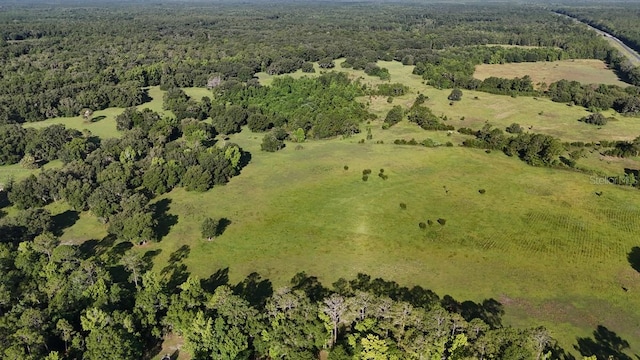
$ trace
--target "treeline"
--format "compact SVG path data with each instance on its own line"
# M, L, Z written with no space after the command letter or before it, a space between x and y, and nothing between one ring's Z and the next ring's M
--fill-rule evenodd
M10 182L3 187L8 194L8 201L18 208L27 211L41 207L56 201L66 201L75 211L89 210L97 217L109 225L108 231L127 241L144 242L156 239L157 217L161 216L150 202L153 196L163 194L178 186L182 186L189 191L205 191L213 186L226 183L246 164L248 155L235 144L227 144L221 148L214 144L215 129L209 124L193 119L177 120L173 118L165 118L147 109L140 112L134 109L128 109L117 118L119 128L126 129L120 139L97 139L89 135L79 136L68 142L63 135L70 133L78 136L77 132L65 130L63 126L57 125L38 131L41 136L53 134L59 137L46 138L49 152L49 160L58 157L66 164L61 168L47 169L18 182ZM2 125L0 132L13 132L15 142L20 142L20 125ZM22 233L27 231L16 225L15 230ZM55 147L57 138L65 141ZM39 156L26 153L25 158ZM21 131L26 136L29 132Z
M319 62L321 68L332 68L334 59L345 57L347 66L365 70L370 75L388 78L388 71L375 65L378 60L397 60L416 67L428 79L435 85L468 88L463 82L469 80L473 64L484 63L549 60L580 57L606 59L606 43L583 28L539 8L526 6L434 4L427 9L418 5L377 4L373 7L363 4L310 4L246 5L241 13L231 5L166 6L162 8L123 6L95 7L88 9L58 7L51 9L14 6L0 13L0 123L17 123L61 116L76 116L84 109L98 110L108 107L128 107L146 102L144 87L158 85L165 89L196 86L214 86L220 80L250 81L256 72L263 71L273 74L289 73L302 68L312 72L311 62ZM542 49L525 49L477 46L487 44L540 45ZM454 70L462 66L466 71Z

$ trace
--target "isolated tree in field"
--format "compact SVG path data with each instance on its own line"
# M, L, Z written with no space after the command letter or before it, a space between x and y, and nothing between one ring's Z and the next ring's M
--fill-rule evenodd
M457 88L454 88L451 92L449 96L448 95L448 100L455 101L459 101L462 99L462 95L463 95L461 90Z
M219 219L214 219L207 216L202 223L201 228L201 232L203 237L210 241L215 237L219 235L220 221Z

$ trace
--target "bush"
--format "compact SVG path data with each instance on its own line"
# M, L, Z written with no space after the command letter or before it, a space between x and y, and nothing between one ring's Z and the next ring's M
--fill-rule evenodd
M449 141L444 145L447 147L452 147L455 145L451 142Z
M384 169L382 167L379 171L381 174L384 173Z
M349 167L347 165L343 165L345 166L343 167L345 171L348 170L349 170Z
M402 202L399 204L401 209L404 210L408 209L407 208L407 205L404 203Z
M371 172L371 169L365 169L362 171L363 175L367 175L371 174L372 170Z
M518 124L516 123L512 123L512 124L507 127L506 127L505 131L508 133L516 134L520 133L524 132L523 131L522 127Z
M469 128L463 127L464 128L459 128L457 131L462 134L469 135L475 135L476 133L477 132Z
M480 189L477 191L481 194L485 194L486 190L484 189Z
M432 226L434 224L432 220L427 220L427 224L430 226Z
M419 225L420 229L424 229L422 230L426 229L427 225L423 222L420 222Z
M269 133L265 135L261 144L261 150L264 151L271 152L275 152L285 147L285 145L283 141L278 139L271 133Z
M457 88L454 88L448 97L448 100L455 101L459 101L462 99L462 95L463 95L461 90Z
M368 179L368 175L363 175L362 178L362 180L366 182Z
M295 148L295 150L302 150L305 148L301 145L297 145Z
M393 102L394 98L391 96L390 95L387 99L387 103L391 104Z
M437 222L442 226L444 226L446 223L446 219L440 218L436 220L438 221Z
M608 121L606 117L600 113L595 113L588 116L579 119L580 122L584 122L585 123L595 125L601 125L599 126L605 125Z

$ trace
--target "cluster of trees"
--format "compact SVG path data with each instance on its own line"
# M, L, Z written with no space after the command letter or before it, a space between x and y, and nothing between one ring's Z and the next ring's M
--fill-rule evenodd
M306 138L325 138L340 135L351 135L359 132L359 125L363 120L373 118L371 114L367 112L364 105L356 101L356 97L364 95L363 87L360 83L351 81L345 73L329 72L314 78L295 79L287 77L276 78L270 86L263 86L253 83L244 84L231 82L216 88L216 95L212 105L213 112L223 112L217 109L226 109L223 114L211 113L214 125L219 132L227 133L239 131L241 125L248 124L253 131L265 131L273 127L282 127L292 132L302 128ZM230 122L234 126L227 126Z
M422 104L426 101L426 97L420 93L407 113L408 121L415 123L422 128L426 130L444 130L451 131L455 129L453 126L442 123L438 117L427 107Z
M589 85L584 85L576 81L560 80L549 85L546 93L552 101L577 104L590 109L599 109L604 110L612 108L623 115L634 116L640 114L640 87L631 86L624 88L614 85L607 85L601 84L596 87Z
M227 183L231 177L238 174L245 161L243 152L235 143L219 147L211 143L211 126L195 119L184 119L179 122L174 118L165 118L147 109L139 112L131 107L118 116L118 127L124 129L122 138L99 141L93 138L78 137L64 144L64 137L47 137L44 141L54 148L59 138L62 145L58 151L65 164L62 168L47 169L18 182L7 184L8 200L18 208L27 211L57 201L65 201L76 211L89 210L102 221L109 224L109 232L126 241L141 242L156 239L156 214L149 202L153 196L165 193L177 186L183 186L188 190L205 191L215 185ZM64 127L56 125L39 131L46 135L52 133L46 129L55 129L55 134L66 134ZM14 128L20 125L5 125Z
M510 156L517 156L522 160L531 165L536 166L558 166L561 164L559 156L565 149L562 143L557 139L551 136L542 134L523 133L519 133L515 136L506 136L503 131L497 128L493 128L487 124L480 130L474 132L463 129L457 130L462 133L469 133L474 134L475 138L463 141L463 146L479 148L500 150Z
M607 144L612 145L612 149L608 149L602 152L604 155L620 157L634 157L640 155L640 136L631 141L618 141L613 144Z
M38 167L59 158L66 162L77 160L83 160L86 155L95 148L95 139L83 137L83 134L76 130L68 129L61 125L53 125L39 129L25 128L20 125L10 124L0 126L0 138L2 142L0 146L0 165L14 164L23 161L25 166L32 167Z

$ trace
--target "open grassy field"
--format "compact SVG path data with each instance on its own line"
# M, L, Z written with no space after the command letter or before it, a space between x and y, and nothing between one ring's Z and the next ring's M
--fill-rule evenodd
M530 76L534 84L543 83L549 84L562 79L572 80L587 84L611 84L625 87L629 85L620 80L612 70L608 69L606 64L603 61L590 59L575 59L550 62L516 63L500 64L485 64L477 65L475 70L474 77L478 79L483 80L491 76L505 78L509 78L522 77L526 75Z
M456 147L431 149L389 144L393 138L414 137L419 140L432 135L407 124L387 131L373 131L374 141L384 140L385 144L356 144L360 137L306 143L302 151L290 146L276 154L259 152L260 136L245 131L231 138L254 155L251 164L228 184L205 193L190 193L179 189L157 200L169 200L169 213L179 218L168 235L158 243L143 247L140 251L161 250L155 260L158 270L162 269L174 252L186 245L190 250L185 262L192 273L205 277L219 269L229 268L231 280L236 282L255 270L279 287L300 270L318 276L327 285L341 276L352 277L361 272L396 280L403 284L418 284L459 299L495 298L505 305L507 322L517 324L543 323L568 347L578 336L587 336L599 324L603 324L628 340L638 339L640 276L627 264L626 255L637 243L632 235L640 231L640 194L637 190L594 184L589 175L532 167L500 153L487 154L482 151ZM199 224L205 216L228 218L232 222L222 236L211 243L200 239ZM423 232L418 226L419 221L447 219L445 227L436 225ZM366 168L374 170L368 182L361 181L361 171ZM374 175L383 167L390 178L385 181ZM407 210L400 210L399 202L407 203ZM605 192L599 197L595 195L596 190ZM478 189L487 189L483 196Z

